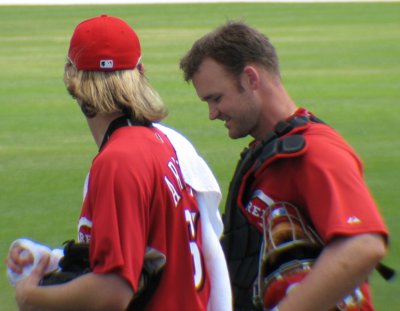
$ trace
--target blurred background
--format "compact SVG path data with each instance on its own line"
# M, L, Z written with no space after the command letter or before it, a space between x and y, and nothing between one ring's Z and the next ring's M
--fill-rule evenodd
M192 86L184 82L179 67L179 60L197 38L228 20L242 20L264 32L276 47L280 59L282 76L287 89L299 106L306 107L335 128L351 143L364 161L366 180L379 206L391 233L390 250L385 262L399 270L400 202L399 184L400 162L400 2L355 2L349 3L220 3L164 4L26 6L0 5L0 256L5 259L10 243L16 238L27 237L57 248L66 240L76 237L76 226L81 206L83 182L97 149L78 106L68 95L63 85L63 70L70 37L76 25L82 20L102 14L114 15L126 20L137 32L142 42L143 60L150 83L158 90L168 106L170 113L163 123L175 128L190 139L213 170L220 184L224 196L220 208L223 212L229 182L241 151L251 139L230 140L222 123L209 121L207 105L199 101ZM400 289L398 280L386 284L375 271L371 279L374 300L378 311L400 310L398 295ZM14 302L14 292L8 283L3 262L4 275L0 279L0 311L18 310Z

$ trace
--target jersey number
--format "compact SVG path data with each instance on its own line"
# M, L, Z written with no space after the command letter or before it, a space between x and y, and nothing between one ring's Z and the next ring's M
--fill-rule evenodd
M196 229L195 220L198 215L197 213L191 213L189 210L185 209L185 219L188 225L189 229L189 234L190 244L189 242L190 250L192 255L194 271L194 283L197 290L201 287L204 280L202 261L201 254L198 245L196 241L197 230Z

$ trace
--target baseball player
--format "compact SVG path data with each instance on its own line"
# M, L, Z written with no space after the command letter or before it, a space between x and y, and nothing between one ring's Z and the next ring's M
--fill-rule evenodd
M386 253L388 231L363 178L362 163L354 151L340 135L306 109L297 107L282 84L276 52L268 38L256 30L241 22L228 22L195 42L180 63L186 81L191 81L200 99L208 104L210 120L222 120L230 137L236 139L250 135L255 139L242 154L230 186L224 218L225 228L222 242L230 273L233 290L235 310L257 310L253 302L253 287L257 277L262 242L273 244L273 231L263 236L264 224L269 223L271 231L282 220L293 226L293 217L298 211L302 214L300 224L309 223L316 236L314 245L321 243L322 250L311 258L310 252L297 253L297 266L302 268L304 263L313 261L311 271L296 279L296 286L285 285L286 291L280 301L270 303L279 293L263 293L262 297L266 298L262 307L266 310L294 311L351 310L373 310L367 278ZM286 253L283 263L276 263L265 276L280 268L279 279L283 278L284 267L296 260L292 253ZM339 303L350 295L354 298L344 307ZM284 251L287 242L273 247ZM295 238L291 238L290 247L297 243ZM288 206L293 207L293 215L289 215ZM265 250L266 255L279 254Z
M134 30L123 20L106 14L83 21L76 27L71 39L64 76L64 80L68 91L77 102L86 118L99 152L93 160L88 179L86 193L78 225L80 243L89 245L90 271L68 282L55 286L38 286L48 263L48 256L44 256L30 275L16 283L16 299L20 310L231 310L231 304L228 272L217 236L222 229L217 208L211 209L205 196L200 196L202 189L198 179L208 175L213 180L213 175L202 167L203 176L194 173L192 183L181 166L188 163L196 164L178 154L178 149L183 145L174 145L172 138L194 148L176 132L161 126L153 126L153 122L158 122L166 116L166 108L156 92L146 80L142 63L140 42ZM21 259L22 247L11 249L7 265L17 272L34 259L25 256ZM217 274L225 283L217 282L211 271ZM215 293L215 288L222 292L222 296Z

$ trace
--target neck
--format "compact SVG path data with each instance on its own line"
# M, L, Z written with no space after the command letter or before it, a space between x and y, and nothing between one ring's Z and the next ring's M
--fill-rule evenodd
M95 117L91 118L87 118L87 122L90 129L95 142L97 145L99 149L101 145L105 134L111 122L117 118L123 115L122 113L118 112L113 112L115 113L105 114L97 114Z
M252 136L257 140L261 141L266 137L267 133L273 131L276 125L281 121L285 120L294 114L298 108L293 100L292 100L281 82L277 80L270 81L260 89L260 97L262 100L262 108L260 118L264 122L260 122L260 126L257 130Z

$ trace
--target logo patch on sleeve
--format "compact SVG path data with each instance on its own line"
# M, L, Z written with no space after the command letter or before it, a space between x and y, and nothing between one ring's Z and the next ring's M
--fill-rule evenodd
M361 224L362 222L358 217L354 216L350 216L349 218L348 216L347 223L350 224Z

